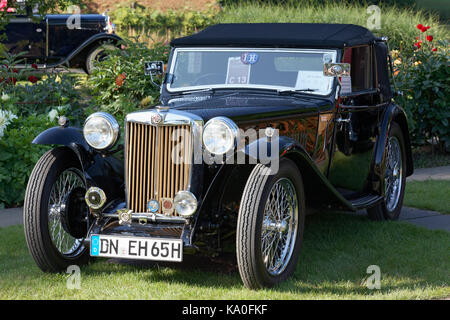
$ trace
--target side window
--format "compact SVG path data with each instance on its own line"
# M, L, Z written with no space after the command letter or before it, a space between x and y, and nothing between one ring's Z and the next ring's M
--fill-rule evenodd
M375 78L374 67L374 60L373 51L371 46L363 46L361 47L349 48L344 51L343 63L351 63L351 82L352 92L356 92L376 88L374 78Z

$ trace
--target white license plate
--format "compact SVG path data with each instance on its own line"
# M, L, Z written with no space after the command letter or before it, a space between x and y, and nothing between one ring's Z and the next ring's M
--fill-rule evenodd
M136 237L115 236L103 235L91 235L91 242L90 255L98 257L112 257L132 259L137 259L163 261L168 261L181 262L183 254L183 245L182 240Z

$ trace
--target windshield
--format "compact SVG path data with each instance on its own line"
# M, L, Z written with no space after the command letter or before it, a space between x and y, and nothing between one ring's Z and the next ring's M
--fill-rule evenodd
M311 94L328 95L331 91L334 79L323 75L324 62L336 62L336 51L331 50L259 49L232 49L192 48L176 48L170 69L171 82L166 85L169 92L175 92L211 88L255 88L281 90L304 90Z

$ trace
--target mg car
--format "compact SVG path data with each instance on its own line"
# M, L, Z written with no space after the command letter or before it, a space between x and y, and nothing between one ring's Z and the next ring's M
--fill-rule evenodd
M0 33L6 36L2 43L9 54L20 54L24 65L35 64L41 69L52 68L62 66L66 66L83 69L90 74L96 61L104 58L108 49L115 48L121 38L114 33L115 28L107 14L50 14L43 17L33 14L33 10L24 3L20 1L18 9L7 14L8 22L5 28Z
M187 255L216 254L230 249L235 252L238 269L245 287L254 289L273 286L287 279L293 273L300 256L307 211L334 210L354 211L365 209L370 220L396 220L400 216L405 188L405 178L413 173L407 118L402 108L394 103L390 80L391 69L386 39L376 37L362 26L339 24L295 24L218 24L193 35L173 40L169 62L162 82L160 100L157 106L128 114L124 123L118 123L112 115L101 112L90 115L82 128L71 127L63 117L59 119L60 125L42 132L32 143L56 146L38 161L29 179L24 208L25 234L32 255L42 271L59 272L69 265L86 263L90 257L107 257L179 262ZM163 73L163 62L154 61L146 64L146 72L152 79Z

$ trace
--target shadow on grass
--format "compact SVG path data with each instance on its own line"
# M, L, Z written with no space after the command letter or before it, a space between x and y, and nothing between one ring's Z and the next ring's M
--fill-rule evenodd
M347 295L358 294L369 296L376 293L386 293L398 290L410 290L416 288L427 288L431 286L447 286L450 266L450 233L422 229L402 222L370 222L366 217L339 213L323 213L307 217L303 247L294 276L287 281L272 289L272 291L296 293ZM82 270L88 274L111 274L116 267L122 272L133 272L141 270L150 270L151 272L144 275L146 281L175 283L199 287L233 288L238 289L243 288L236 265L235 254L227 254L214 259L198 256L185 256L184 263L158 263L146 261L119 260L113 259L98 269L96 263ZM371 265L378 265L381 270L382 290L368 290L364 282L369 275L366 268Z

